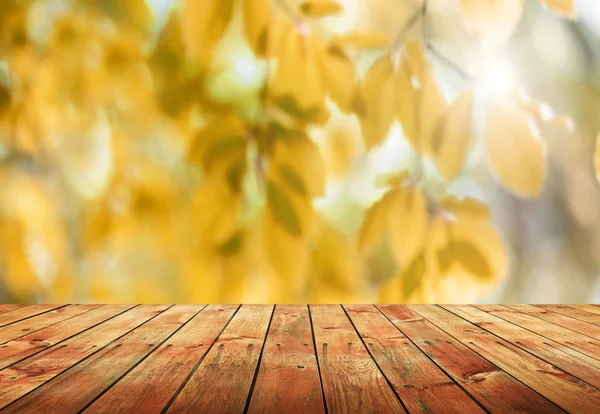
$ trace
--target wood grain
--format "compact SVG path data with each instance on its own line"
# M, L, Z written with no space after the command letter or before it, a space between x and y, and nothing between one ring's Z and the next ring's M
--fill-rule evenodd
M451 336L423 316L421 307L400 305L377 305L381 312L388 318L427 355L487 409L491 412L548 412L563 412L559 408L537 393L517 380L483 357L464 343L455 335ZM429 316L436 316L430 312ZM419 309L419 314L414 309Z
M593 325L565 315L558 313L536 306L530 305L518 304L516 305L505 305L509 308L534 317L551 323L572 331L580 333L596 339L600 339L600 326Z
M215 340L237 310L238 305L209 305L165 342L152 354L122 378L118 382L86 409L85 413L123 413L127 412L146 413L160 413L187 378L194 368L202 359Z
M388 384L382 373L370 356L340 305L311 305L310 310L312 318L317 355L319 362L327 407L331 413L346 412L363 412L376 413L401 412L405 411L398 398Z
M371 354L409 411L426 413L447 411L476 413L485 412L459 386L422 352L383 315L372 305L343 305L346 311Z
M592 324L600 326L600 315L594 314L572 306L564 305L535 305L542 308L574 318Z
M264 348L256 382L253 391L249 408L249 413L281 412L292 413L325 413L324 403L320 379L315 353L308 310L307 305L277 305L274 312L273 317Z
M90 355L98 351L116 339L164 311L169 306L163 305L143 305L132 309L113 318L104 323L64 341L60 345L51 347L31 357L0 371L0 408L5 406L58 375Z
M202 306L184 305L176 305L163 312L136 329L128 333L104 348L57 377L47 382L2 410L7 413L19 413L33 410L48 413L78 412L155 349L166 339L201 310Z
M509 342L501 339L438 306L423 305L413 307L420 314L502 369L567 411L592 413L596 412L600 402L600 391L594 387L581 380L538 358Z
M0 304L0 314L15 310L24 308L25 307L29 305L21 304Z
M170 406L168 412L175 413L184 411L195 412L243 412L257 366L273 310L273 305L243 305L226 328Z
M47 305L44 304L40 305L32 305L21 308L14 309L0 314L0 327L22 320L59 308L66 305Z

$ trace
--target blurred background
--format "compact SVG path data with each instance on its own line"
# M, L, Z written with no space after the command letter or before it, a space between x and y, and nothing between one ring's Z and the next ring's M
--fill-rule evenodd
M344 0L333 2L281 0L2 0L0 7L0 302L134 302L138 303L275 302L583 303L600 301L600 191L594 165L595 138L600 128L600 7L595 0L568 1ZM407 118L393 120L374 146L365 136L370 121L365 114L377 113L376 127L389 105L379 99L391 85L368 80L381 56L391 56L398 74L398 56L410 40L422 45L425 60L449 108L465 89L502 94L519 87L535 99L536 133L543 141L544 183L536 195L513 190L490 164L489 143L477 132L461 173L449 180L440 173L434 157L419 151L407 136ZM422 241L414 242L411 231L401 232L404 242L420 245L418 259L397 260L387 237L377 237L370 249L361 249L361 238L378 226L369 213L386 192L385 176L401 172L399 188L416 188L425 200L428 226ZM471 234L472 245L489 252L485 275L474 269L472 256L461 267L431 265L442 202L450 196L475 198L491 215L484 232ZM504 152L518 175L528 160L514 154L508 138ZM480 132L486 117L476 99L472 114L473 128ZM412 74L413 91L424 91L423 79ZM314 113L300 107L303 102L318 103Z

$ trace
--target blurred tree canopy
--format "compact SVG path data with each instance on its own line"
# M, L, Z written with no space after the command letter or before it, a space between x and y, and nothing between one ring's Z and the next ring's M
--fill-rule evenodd
M525 210L538 201L559 207L548 215L570 221L560 233L578 253L583 274L595 274L600 240L588 243L600 219L578 206L569 212L569 199L593 195L596 208L600 202L597 189L589 184L594 170L579 171L576 195L548 184L558 165L593 164L591 131L599 127L584 111L599 108L590 66L577 78L577 67L558 80L550 69L544 77L523 61L537 66L544 55L530 57L537 41L552 49L545 36L555 40L558 61L568 55L569 42L579 45L581 66L595 60L595 34L586 32L574 0L63 0L1 0L0 15L0 300L26 302L469 302L493 298L524 302L528 271L525 242L536 244ZM559 161L548 160L553 147L559 148ZM581 215L593 215L588 224L577 222ZM557 203L546 199L561 194Z

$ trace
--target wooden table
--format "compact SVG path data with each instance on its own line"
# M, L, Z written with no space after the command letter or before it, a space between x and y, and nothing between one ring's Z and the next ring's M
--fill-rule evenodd
M488 305L462 306L416 305L173 305L0 305L0 405L4 412L166 412L227 413L256 412L291 413L458 412L600 412L600 305Z

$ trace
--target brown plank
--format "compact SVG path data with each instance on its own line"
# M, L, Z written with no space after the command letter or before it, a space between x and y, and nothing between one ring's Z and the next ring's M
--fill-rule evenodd
M163 312L146 323L138 327L78 364L47 382L3 409L5 413L37 412L54 413L77 412L82 409L101 393L115 382L136 364L157 348L165 340L200 311L204 306L192 305L176 305Z
M596 339L600 339L600 327L568 316L532 305L519 304L517 305L505 305L509 308L534 317L551 323L572 331L577 332Z
M111 342L164 311L169 306L159 305L146 305L136 307L84 332L65 340L59 345L50 348L20 362L0 371L0 408L5 406L58 375L90 355L98 351Z
M7 342L49 326L64 320L98 307L100 305L70 305L53 310L0 328L0 344Z
M16 309L0 314L0 327L5 326L18 321L29 318L33 316L47 312L66 305L53 305L43 304L41 305L32 305L21 308Z
M19 361L44 350L66 339L100 323L114 316L131 308L133 305L104 305L59 323L55 324L1 345L0 346L0 369L3 369Z
M0 304L0 314L19 309L21 309L30 305L20 304Z
M600 405L600 391L587 383L538 358L509 342L501 339L452 313L438 306L426 305L412 307L416 312L447 332L503 370L566 410L572 412L578 412L595 413ZM529 406L537 408L534 404Z
M487 331L509 342L566 372L596 387L600 387L600 361L579 352L521 327L510 323L500 318L469 305L448 306L444 304L444 308Z
M374 359L405 405L409 412L462 412L477 413L485 411L431 360L422 352L383 315L372 305L343 305L346 311Z
M310 309L318 358L327 408L331 412L405 412L398 398L369 354L340 305L311 305Z
M377 305L381 312L439 366L487 409L491 412L548 412L563 412L559 408L534 391L503 371L469 347L454 338L414 311L415 307L409 307L405 305Z
M275 310L264 348L256 382L253 391L249 408L250 413L280 412L285 413L324 413L324 403L312 336L308 307L304 305L277 305Z
M85 413L160 413L167 404L195 367L199 363L238 308L238 305L210 305L203 310L165 342L153 353L121 379L90 406L86 409Z
M592 324L596 325L600 325L600 315L593 314L577 308L565 305L535 305L542 308L558 313Z
M575 350L597 360L600 359L600 341L551 323L500 305L474 305L476 308L509 322L536 333L541 336L552 340L565 346Z
M168 412L240 412L244 410L265 338L273 311L273 305L243 305L209 351L206 356L170 406Z
M575 305L567 305L570 307L598 315L600 315L600 307L590 304L577 304Z

